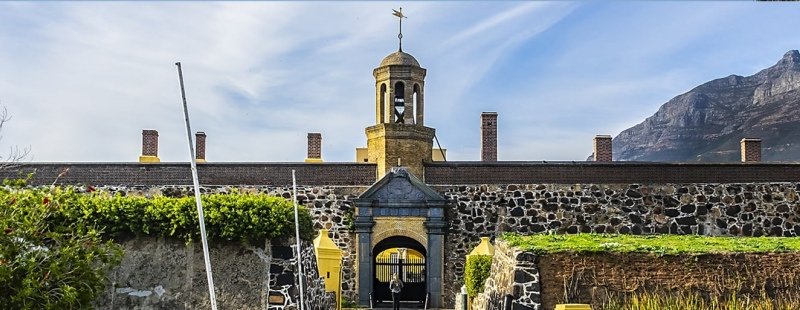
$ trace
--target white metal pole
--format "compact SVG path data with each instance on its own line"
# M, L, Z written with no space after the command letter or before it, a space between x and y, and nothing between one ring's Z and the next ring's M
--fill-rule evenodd
M209 294L212 310L216 310L217 308L214 285L209 252L202 205L199 187L199 182L195 159L194 144L192 138L185 92L181 66L180 62L175 62L178 70L183 106L187 136L190 155L191 170L193 179L194 192L201 233L201 237L204 255L205 266L206 270Z
M296 234L296 238L297 258L296 260L298 272L299 287L300 305L297 307L301 310L305 309L304 308L303 278L302 261L302 254L300 244L299 221L298 210L297 195L296 182L295 171L293 168L292 173L293 193L294 211Z

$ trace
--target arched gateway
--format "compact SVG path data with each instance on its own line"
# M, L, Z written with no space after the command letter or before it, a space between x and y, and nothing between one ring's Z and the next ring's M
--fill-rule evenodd
M396 272L406 283L401 299L422 304L427 299L429 309L441 307L443 248L445 228L444 211L447 201L435 191L424 184L405 168L395 167L354 201L356 205L355 227L357 246L359 303L365 305L382 300L387 301L392 298L388 294L388 276Z

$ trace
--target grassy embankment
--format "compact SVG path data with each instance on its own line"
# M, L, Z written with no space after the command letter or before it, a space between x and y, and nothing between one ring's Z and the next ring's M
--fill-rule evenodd
M507 234L502 237L510 246L542 255L570 252L584 254L619 253L629 253L654 254L658 256L671 255L683 255L687 256L713 254L754 253L785 253L800 252L800 238L782 237L714 237L690 235L651 235L647 236L582 234L574 235L543 235L523 236L512 234ZM754 295L740 295L735 292L726 296L711 296L697 292L669 293L654 291L635 292L624 296L609 296L601 305L595 305L595 309L612 310L683 310L687 309L710 310L779 310L800 309L800 288L794 294L775 296L765 288Z

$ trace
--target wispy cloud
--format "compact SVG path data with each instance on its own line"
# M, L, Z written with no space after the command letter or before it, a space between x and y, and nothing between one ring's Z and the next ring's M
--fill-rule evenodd
M0 100L15 117L4 129L2 144L30 145L36 161L134 161L140 152L141 129L150 128L160 130L160 156L167 161L185 160L187 153L174 61L183 62L193 127L208 132L208 158L215 161L299 161L305 157L305 132L323 132L323 157L330 161L353 161L354 148L365 144L364 128L374 123L374 82L371 72L380 59L397 48L396 22L390 14L392 3L180 2L99 2L57 3L0 2L0 90ZM797 8L746 3L675 3L463 2L410 2L402 5L410 17L404 24L404 50L414 54L428 71L426 82L426 125L434 127L451 160L478 159L478 112L488 109L500 112L500 159L585 159L594 133L615 133L655 111L658 105L703 80L732 73L746 73L773 61L788 49L800 47L800 34L769 30L798 28Z

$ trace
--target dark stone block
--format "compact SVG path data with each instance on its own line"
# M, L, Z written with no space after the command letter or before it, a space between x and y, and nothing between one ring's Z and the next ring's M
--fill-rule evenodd
M687 217L683 217L677 218L675 219L677 224L682 225L697 225L697 222L695 216L685 216Z
M693 233L690 226L680 226L681 234L686 235L688 235L693 234Z
M612 226L616 226L620 224L621 222L621 220L617 218L612 218L610 219L610 223Z
M717 227L722 228L727 228L727 222L719 218L715 220Z
M636 198L640 198L643 196L639 191L631 189L629 189L626 193L625 195L629 197Z
M525 283L530 282L535 279L534 278L526 272L518 270L514 272L514 282L517 283Z
M552 229L558 228L562 225L560 221L554 221L549 223L549 227Z
M294 253L291 247L287 246L273 245L272 248L272 258L283 259L290 259L294 257Z
M753 234L753 227L751 223L747 223L742 226L742 234L745 236L752 236Z
M294 283L294 275L291 273L285 273L278 275L276 278L276 286L291 285L295 284Z
M520 304L516 302L513 302L512 305L511 309L514 310L534 310L533 308L523 305Z
M693 213L694 213L696 209L695 205L687 204L689 205L683 205L681 208L681 212L688 214Z
M790 211L790 209L787 205L783 204L781 204L776 207L776 211L781 213L785 213Z
M520 217L525 215L525 211L523 208L519 207L513 207L510 212L511 216L518 217Z
M696 214L699 215L707 215L708 213L709 208L710 208L713 206L709 204L705 204L707 205L700 205L696 206Z
M663 199L663 203L666 208L674 208L678 206L679 205L679 201L673 198L668 196Z
M677 193L680 194L684 194L689 192L688 188L684 187L681 187L677 189Z
M604 225L598 225L594 227L594 232L597 233L605 233L606 231L606 226Z
M543 206L543 208L544 210L550 212L554 212L558 210L558 205L554 203L548 203Z
M580 232L583 233L591 233L592 229L590 226L582 225L580 227Z
M640 226L638 225L633 225L631 228L631 234L636 235L640 235L642 234L642 230Z
M735 216L741 212L741 207L738 205L727 206L725 213L729 216Z
M573 226L570 226L566 229L567 233L571 234L575 234L579 231L577 226L571 225Z
M619 233L624 234L626 234L630 232L630 228L626 226L624 226L619 228Z
M629 214L629 218L631 222L632 223L637 224L641 224L642 222L642 220L640 216L636 214Z
M676 209L672 208L669 208L664 210L664 214L667 216L672 217L676 217L680 215L680 211Z
M530 228L531 232L537 233L542 232L543 232L546 230L544 226L539 224L533 224L535 225L531 225Z
M524 196L525 199L534 199L534 193L529 191L525 192L523 196Z
M773 226L773 227L769 229L769 236L783 236L783 230L781 227L777 226Z

